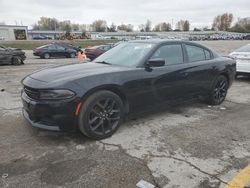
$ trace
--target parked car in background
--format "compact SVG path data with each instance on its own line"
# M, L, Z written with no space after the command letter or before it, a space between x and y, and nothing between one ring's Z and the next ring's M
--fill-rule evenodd
M78 51L76 52L81 51L81 47L79 45L78 47L72 44L68 43L53 43L59 45L60 45L66 48L70 48L75 50Z
M237 75L246 75L250 76L250 44L248 44L236 50L229 55L229 56L234 58L235 59L237 63L236 64L236 69Z
M243 38L243 39L248 40L250 40L250 35L245 35Z
M0 40L5 40L5 38L1 36L0 35Z
M33 40L52 40L52 37L41 35L37 36L35 36L34 35Z
M75 58L77 54L77 50L73 49L70 47L60 45L55 43L51 43L34 49L33 52L33 53L35 56L39 56L41 58L48 59L52 57L60 57Z
M89 58L91 60L93 60L105 52L111 49L114 45L113 42L112 44L108 44L104 45L96 46L90 48L86 48L85 51L85 53L88 59Z
M93 62L82 64L74 64L45 69L30 75L23 79L22 83L24 87L22 92L23 110L24 117L32 125L39 128L58 131L63 130L67 131L77 129L87 136L96 139L102 139L110 136L117 130L125 115L140 113L154 106L161 105L165 106L172 103L180 102L202 96L206 98L209 104L218 105L222 103L226 97L228 88L230 87L235 76L236 63L233 59L219 56L219 55L206 47L195 43L177 40L176 41L164 40L142 40L140 41L132 41L119 44L97 58Z
M17 65L24 64L24 60L26 59L25 52L24 53L21 49L15 48L5 47L4 45L0 45L0 64L10 64Z

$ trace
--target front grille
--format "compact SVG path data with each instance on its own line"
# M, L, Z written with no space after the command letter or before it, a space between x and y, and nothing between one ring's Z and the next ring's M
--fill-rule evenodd
M32 99L37 100L39 99L39 91L35 89L26 87L24 87L24 91L28 97Z

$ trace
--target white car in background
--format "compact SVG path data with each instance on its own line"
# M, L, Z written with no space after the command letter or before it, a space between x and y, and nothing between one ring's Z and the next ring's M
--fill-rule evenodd
M236 61L236 74L239 75L250 75L250 44L248 44L240 48L229 54L229 56L235 59Z

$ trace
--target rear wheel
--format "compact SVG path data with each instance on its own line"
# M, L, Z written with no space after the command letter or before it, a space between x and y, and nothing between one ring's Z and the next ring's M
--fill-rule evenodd
M22 63L22 59L20 57L16 56L15 55L12 59L12 64L15 65L21 65Z
M75 58L76 56L76 54L74 53L70 53L70 58Z
M44 59L49 59L50 58L50 54L49 53L45 53L43 56Z
M123 103L119 96L112 92L103 90L95 93L90 96L84 103L81 110L79 117L79 127L82 133L91 138L96 139L101 139L109 137L117 130L119 126L123 119L124 111L123 107Z
M214 105L220 105L225 99L227 94L229 83L228 85L228 81L226 77L222 75L220 75L215 81L214 85L209 97L209 104Z

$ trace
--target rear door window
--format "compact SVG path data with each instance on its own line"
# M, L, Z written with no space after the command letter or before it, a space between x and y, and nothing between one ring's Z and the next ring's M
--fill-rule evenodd
M205 53L203 48L197 46L191 45L186 45L186 48L189 61L190 62L202 61L206 60L206 58Z

